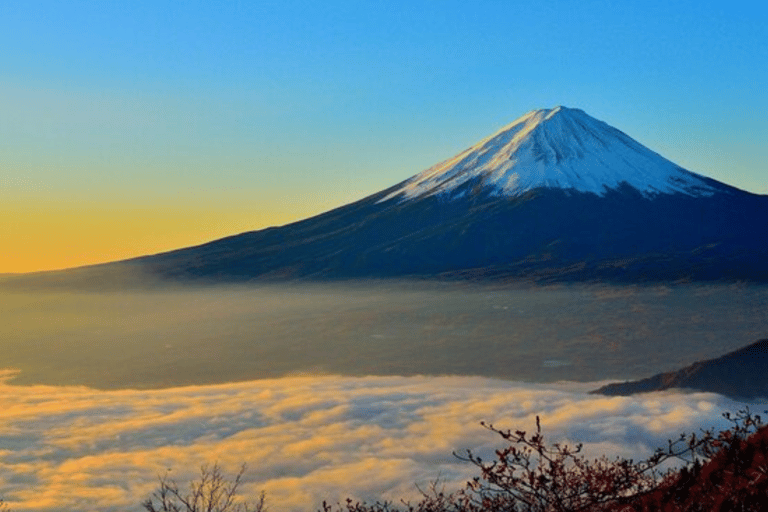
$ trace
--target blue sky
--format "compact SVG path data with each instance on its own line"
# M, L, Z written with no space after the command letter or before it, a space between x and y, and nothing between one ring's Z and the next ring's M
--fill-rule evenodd
M768 193L768 119L768 8L759 2L613 2L589 0L549 2L298 2L167 2L163 1L103 2L3 2L0 22L0 178L0 200L6 203L4 213L27 222L27 242L47 229L40 212L64 218L75 209L71 230L91 212L103 219L118 218L116 211L143 209L145 220L127 221L123 238L133 238L136 252L161 250L305 217L378 191L449 157L530 110L561 104L584 109L686 168L757 193ZM171 231L176 222L210 224L156 246L137 239L163 214ZM13 271L14 265L0 261L0 272Z

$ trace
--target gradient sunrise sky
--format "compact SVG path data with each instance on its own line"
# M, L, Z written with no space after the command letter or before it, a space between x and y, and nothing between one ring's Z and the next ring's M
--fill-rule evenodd
M158 252L304 218L384 189L460 151L532 109L564 105L581 108L684 167L756 193L768 193L768 7L761 1L620 2L596 0L535 2L303 1L2 1L0 9L0 273L63 268Z

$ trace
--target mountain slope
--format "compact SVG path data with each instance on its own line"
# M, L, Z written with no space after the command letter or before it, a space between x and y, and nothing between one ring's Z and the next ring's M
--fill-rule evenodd
M554 280L663 281L705 279L768 281L768 197L751 194L687 171L651 151L618 130L592 118L578 109L558 108L531 112L455 157L386 190L309 219L284 226L245 233L198 246L81 271L78 275L127 269L165 280L221 281L372 278L400 276Z
M658 391L675 388L687 388L718 393L735 398L768 398L768 339L764 339L714 359L696 362L679 370L659 374L642 380L606 385L592 392L596 394L613 395L629 395L643 392Z

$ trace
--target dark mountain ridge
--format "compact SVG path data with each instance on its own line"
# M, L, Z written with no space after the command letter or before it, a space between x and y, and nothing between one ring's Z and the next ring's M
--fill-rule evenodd
M658 391L676 388L685 388L718 393L732 398L743 399L768 398L768 339L763 339L747 346L714 359L696 362L679 370L657 374L649 378L621 383L609 384L591 392L595 394L622 396L645 392Z
M375 207L378 195L308 220L282 227L247 233L191 248L133 261L152 274L173 279L218 278L237 281L253 278L304 278L315 279L389 277L414 275L431 276L467 271L489 276L507 273L521 277L543 276L550 270L556 278L627 280L704 280L719 279L768 281L767 246L761 233L768 232L765 198L741 194L706 198L664 196L649 201L627 187L599 197L590 194L541 189L516 198L475 196L447 202L432 197L383 209ZM575 265L581 270L564 270Z

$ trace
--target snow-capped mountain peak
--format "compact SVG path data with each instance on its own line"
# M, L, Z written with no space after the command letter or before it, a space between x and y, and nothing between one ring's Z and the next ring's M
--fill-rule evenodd
M381 200L418 198L436 194L452 196L467 193L459 188L471 181L483 184L480 188L496 195L516 196L537 188L557 188L601 195L624 184L629 185L648 197L664 194L680 193L693 196L708 196L715 192L712 186L700 176L685 170L642 145L619 130L591 117L581 110L559 106L554 108L531 111L497 132L457 155L418 174Z

